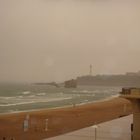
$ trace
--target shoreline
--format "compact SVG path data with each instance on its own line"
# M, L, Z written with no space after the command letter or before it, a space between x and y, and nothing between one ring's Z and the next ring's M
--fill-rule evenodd
M119 95L112 95L114 96L103 98L105 99L101 99L93 101L85 102L78 104L64 105L65 106L52 107L46 108L48 107L44 108L46 107L42 108L34 109L27 110L15 111L11 112L13 111L10 112L0 113L0 117L2 115L14 114L16 113L20 113L24 112L22 113L31 112L41 111L48 110L56 109L60 109L63 108L61 109L66 108L64 109L71 107L75 107L85 105L96 103L106 101L108 101L115 98L119 97Z

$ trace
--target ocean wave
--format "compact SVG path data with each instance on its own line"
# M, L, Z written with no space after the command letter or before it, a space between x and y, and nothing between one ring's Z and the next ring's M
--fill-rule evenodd
M24 96L16 96L16 98L24 98Z
M22 94L27 95L31 93L30 91L23 91Z
M5 100L14 99L16 97L10 97L0 96L0 99Z
M72 97L69 97L65 98L54 98L46 100L47 99L42 100L44 99L38 100L37 100L25 102L12 103L8 104L0 104L0 107L4 107L8 106L6 107L11 106L24 105L28 104L39 103L51 102L55 101L59 101L63 100L72 99Z
M57 93L60 94L61 96L65 93L62 92Z
M45 96L47 94L45 93L39 93L36 95L41 96Z
M74 90L71 92L76 93L93 93L94 91L82 90Z
M37 96L35 95L31 95L29 96L26 97L32 98Z
M16 96L10 97L0 96L0 100L14 100L15 99L24 98L24 96Z

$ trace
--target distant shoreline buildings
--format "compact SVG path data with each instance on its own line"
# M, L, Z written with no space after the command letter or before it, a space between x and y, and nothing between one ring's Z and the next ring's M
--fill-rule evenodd
M64 82L64 87L67 88L76 88L77 86L77 80L73 79L69 80Z
M88 75L79 77L78 76L76 80L78 85L88 85L103 86L127 86L125 87L130 86L140 87L140 71L137 72L127 72L127 73L123 75L124 74L116 75L94 75L96 76Z
M63 83L60 84L60 83L53 82L49 83L33 83L36 85L49 85L57 87L73 88L77 88L76 87L81 85L86 86L86 85L93 86L112 86L129 87L139 87L140 89L140 71L136 72L126 72L125 74L111 75L105 75L107 74L99 75L92 75L92 65L90 65L90 68L89 75L82 76L76 77L78 78L68 80L63 82Z

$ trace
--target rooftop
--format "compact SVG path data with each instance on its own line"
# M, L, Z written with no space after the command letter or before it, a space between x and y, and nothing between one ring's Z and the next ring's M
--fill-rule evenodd
M140 88L122 88L122 90L120 94L120 97L128 98L139 99L140 99Z

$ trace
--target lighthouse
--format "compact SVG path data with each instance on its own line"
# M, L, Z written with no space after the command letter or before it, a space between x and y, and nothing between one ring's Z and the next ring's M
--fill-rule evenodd
M92 76L92 65L90 63L89 75Z

